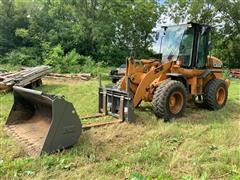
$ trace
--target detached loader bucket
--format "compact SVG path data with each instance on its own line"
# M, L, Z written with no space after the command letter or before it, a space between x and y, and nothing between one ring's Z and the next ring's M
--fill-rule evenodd
M44 152L48 153L52 153L58 150L70 147L76 143L81 133L82 128L80 120L75 110L73 105L62 97L51 95L45 94L39 91L13 86L14 103L6 123L5 129L10 136L14 136L25 147L28 154L33 155L40 155Z

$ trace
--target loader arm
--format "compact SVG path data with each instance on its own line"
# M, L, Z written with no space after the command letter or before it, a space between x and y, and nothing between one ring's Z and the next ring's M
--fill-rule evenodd
M134 107L137 107L143 99L145 101L150 101L149 96L148 97L151 87L152 83L157 79L159 80L157 81L161 81L165 79L166 79L166 73L171 70L170 69L172 64L172 61L170 61L166 63L161 65L161 66L148 72L144 77L140 83L138 87L134 96L133 103Z
M147 101L151 101L151 95L152 95L151 91L155 88L154 84L159 84L159 82L164 80L167 78L166 74L171 71L170 70L172 65L172 61L169 61L163 64L157 63L155 62L151 63L147 61L146 62L142 61L143 64L135 64L133 60L129 59L127 64L127 68L126 75L122 78L121 83L121 90L126 90L126 83L125 79L128 78L130 79L130 84L129 84L131 91L133 95L133 104L134 108L138 106L141 102L142 100Z

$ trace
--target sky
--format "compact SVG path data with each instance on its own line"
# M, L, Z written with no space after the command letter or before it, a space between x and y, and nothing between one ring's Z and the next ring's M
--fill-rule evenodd
M158 2L163 3L166 1L164 0L158 0Z

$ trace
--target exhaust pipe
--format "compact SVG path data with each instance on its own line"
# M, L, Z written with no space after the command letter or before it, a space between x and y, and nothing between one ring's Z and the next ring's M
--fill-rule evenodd
M65 100L63 96L58 96L46 94L40 91L33 90L15 86L13 88L14 103L10 113L7 120L5 127L7 134L16 138L25 148L27 153L30 155L38 156L44 153L51 153L73 146L77 142L82 131L82 126L80 120L72 103Z

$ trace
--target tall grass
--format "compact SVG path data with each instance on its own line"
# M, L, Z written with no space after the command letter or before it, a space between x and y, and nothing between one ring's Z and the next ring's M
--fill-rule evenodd
M210 111L198 108L191 104L188 105L184 117L169 123L164 123L162 119L158 119L154 116L151 108L151 104L147 103L143 103L136 111L137 119L136 123L131 124L123 123L84 131L77 144L72 148L56 154L46 155L40 157L34 158L27 156L21 147L17 142L7 136L3 130L3 126L5 122L12 103L12 94L0 95L0 177L4 179L20 178L55 179L123 179L127 178L132 179L240 179L240 117L239 113L240 101L240 80L232 80L229 91L229 98L227 104L222 110L216 111ZM57 94L64 94L67 100L72 101L79 115L90 114L97 112L97 80L85 82L75 82L65 83L47 81L41 89L47 92L51 92Z

